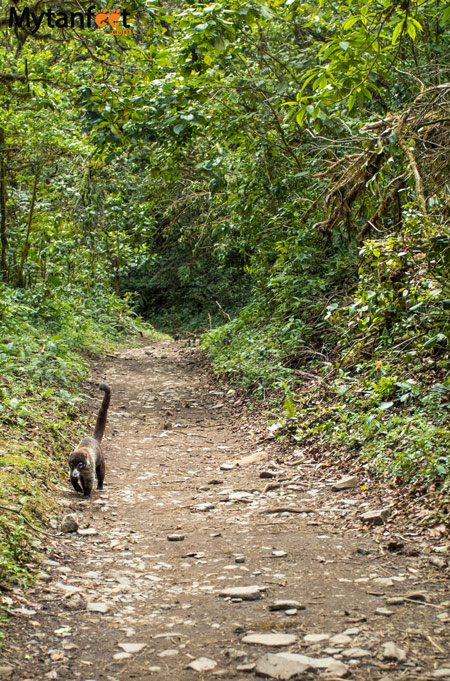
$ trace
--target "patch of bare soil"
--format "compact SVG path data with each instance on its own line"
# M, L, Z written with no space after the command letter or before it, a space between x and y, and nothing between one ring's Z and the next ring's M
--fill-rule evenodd
M96 368L96 379L111 383L113 395L104 445L108 464L104 490L85 502L68 486L61 499L61 517L70 512L77 514L80 530L50 539L43 577L32 590L13 594L16 614L0 659L0 679L26 680L136 681L277 678L282 679L349 678L358 680L450 678L450 595L445 541L430 543L392 513L391 501L362 488L364 479L346 480L341 490L332 490L340 476L326 471L302 452L282 453L267 429L254 426L237 398L211 383L196 361L196 351L165 340L105 358ZM92 411L94 419L102 394L93 391ZM361 515L373 511L385 511L364 523Z

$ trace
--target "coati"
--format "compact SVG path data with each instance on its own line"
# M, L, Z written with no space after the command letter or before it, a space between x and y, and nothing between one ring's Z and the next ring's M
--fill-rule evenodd
M92 437L86 437L82 439L74 451L69 455L70 480L74 488L78 492L83 492L84 497L90 497L94 482L94 475L96 475L98 483L96 488L102 491L105 472L105 461L101 446L101 442L105 429L107 417L107 413L110 402L111 394L111 388L106 383L101 383L98 388L105 393L98 415L93 435Z

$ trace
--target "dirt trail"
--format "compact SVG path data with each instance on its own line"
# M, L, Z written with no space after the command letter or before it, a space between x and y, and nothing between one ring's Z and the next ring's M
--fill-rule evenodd
M108 381L114 390L105 442L108 465L104 491L85 503L68 486L61 499L61 517L70 510L78 515L82 534L64 534L50 542L52 559L44 567L48 575L17 604L15 623L0 659L0 678L18 681L51 679L93 681L228 679L284 678L419 679L450 678L450 598L445 554L408 532L402 532L394 520L378 528L368 528L360 520L361 513L380 507L375 498L359 488L330 491L334 477L300 454L276 461L271 441L251 434L227 395L210 383L195 361L195 352L166 340L108 357L97 367L95 379ZM253 586L238 597L220 595L224 589ZM236 465L237 459L255 454L256 462ZM93 416L102 396L96 393L92 403Z

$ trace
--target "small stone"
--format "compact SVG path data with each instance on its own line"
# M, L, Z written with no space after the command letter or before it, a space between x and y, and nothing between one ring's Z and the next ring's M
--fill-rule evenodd
M117 653L113 655L113 659L119 661L133 657L131 655L131 654L124 652L120 652L122 653Z
M340 661L332 658L332 662L326 667L325 678L331 677L336 678L343 678L347 677L348 673L348 667Z
M428 597L426 593L422 591L412 591L405 594L404 598L421 602L426 602L428 601Z
M55 629L53 633L57 636L63 638L71 636L73 632L72 631L72 627L71 627L67 625L56 629Z
M380 577L374 579L373 582L378 585L383 586L390 587L388 586L393 586L394 582L391 578Z
M191 552L193 553L189 553L184 557L191 557L196 559L199 560L205 557L205 553L203 552Z
M351 637L343 634L339 634L330 638L329 643L335 645L347 645L352 642L352 641Z
M304 636L304 642L308 644L314 644L329 640L331 635L329 634L309 634Z
M296 609L289 609L285 611L285 614L288 616L295 616L298 612L298 610Z
M432 676L435 678L450 678L450 668L441 668L434 671L433 670Z
M244 672L249 673L255 670L256 666L256 663L243 663L245 664L238 665L236 668L237 671L241 671Z
M258 675L265 676L280 680L288 680L301 674L311 669L310 663L293 660L287 660L275 654L266 654L257 660L255 670Z
M98 534L98 531L94 528L87 528L83 529L78 529L78 534L82 536L93 536Z
M79 525L78 520L76 514L70 513L71 514L66 514L63 518L61 522L61 530L66 533L75 532L79 529Z
M159 655L158 656L162 658L175 656L179 654L179 650L177 649L166 649L157 654Z
M245 600L256 600L261 598L261 587L255 585L250 586L236 587L225 588L219 592L219 596L223 597L238 598Z
M136 653L141 651L147 644L145 643L118 643L117 645L126 653Z
M253 497L252 493L244 490L240 490L242 491L237 491L229 493L227 499L228 501L248 503L252 501Z
M172 534L167 536L167 540L171 542L183 541L185 537L181 534Z
M14 668L8 665L0 665L0 677L1 679L5 679L11 677L14 671Z
M282 550L274 550L273 549L272 554L274 557L284 557L288 555L286 551Z
M347 489L356 488L359 486L359 482L357 476L347 476L342 478L342 479L335 483L331 486L332 491L338 491Z
M401 605L405 603L405 598L403 597L394 597L387 599L387 601L386 601L388 605Z
M400 662L406 661L406 652L404 649L400 648L393 642L386 642L383 646L382 655L383 659L394 659Z
M217 663L213 660L209 658L205 657L201 657L194 660L186 666L187 667L199 672L209 671L213 669L217 666Z
M63 640L62 645L63 650L67 651L74 650L78 650L78 646L72 642L68 640Z
M445 567L446 563L444 559L436 556L431 556L429 559L430 564L434 565L436 567L441 569Z
M382 607L375 609L375 614L377 615L389 617L390 616L393 614L393 611Z
M370 651L360 648L349 648L342 651L342 656L350 658L357 659L372 655L371 654Z
M225 471L230 471L234 469L234 465L229 463L224 463L220 465L220 470Z
M245 562L245 556L243 555L239 555L235 556L235 563L238 564L244 564Z
M66 593L67 594L71 594L79 592L82 590L81 588L71 584L68 584L57 582L55 583L54 584L55 588L59 589Z
M299 602L295 600L276 600L269 605L269 611L280 611L292 609L300 610L304 610L306 607Z
M258 659L256 665L256 673L265 676L269 676L276 679L286 679L297 678L301 674L311 669L324 669L326 674L338 678L345 677L348 673L348 667L340 661L336 660L332 657L318 658L314 658L298 654L290 653L279 653L277 654L267 654Z
M24 608L25 607L21 607L14 610L14 613L26 616L32 616L36 614L36 610Z
M206 512L214 509L215 508L213 504L211 503L206 502L204 503L198 504L193 507L192 508L197 511L202 512Z
M361 516L362 521L374 525L381 525L385 523L391 512L391 508L383 508L385 509L374 510L363 513Z
M108 612L109 610L109 605L103 602L88 602L87 605L87 610L91 612L94 612L104 614Z
M259 475L259 477L262 479L268 479L275 478L277 474L276 471L268 470L263 470Z
M247 653L245 651L233 649L234 648L231 648L226 651L225 655L231 659L235 659L235 660L239 659L243 659L247 657Z
M83 593L73 592L66 596L63 601L63 607L66 609L71 611L84 610L87 608L87 600Z
M243 637L242 642L247 643L268 646L272 646L276 647L281 646L286 646L290 645L296 641L297 637L292 634L281 634L277 633L273 634L269 633L270 634L251 634Z

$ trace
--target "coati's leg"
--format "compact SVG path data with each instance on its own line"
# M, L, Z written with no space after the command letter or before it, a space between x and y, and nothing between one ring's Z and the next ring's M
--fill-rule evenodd
M103 483L105 475L105 463L103 457L99 462L96 467L96 475L98 482L97 487L98 491L103 489Z
M93 485L93 481L91 477L87 478L83 477L81 477L81 481L83 489L83 496L87 498L91 496L92 489Z
M70 477L71 482L76 492L83 492L82 488L81 487L77 480L72 477Z

